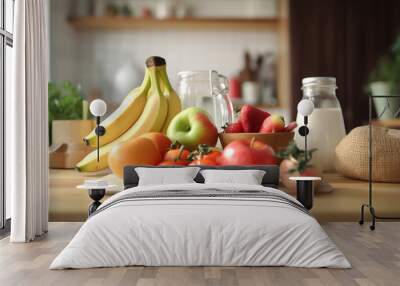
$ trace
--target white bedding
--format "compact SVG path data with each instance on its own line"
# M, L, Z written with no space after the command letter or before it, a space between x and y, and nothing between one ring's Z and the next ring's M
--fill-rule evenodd
M341 252L330 239L315 219L295 206L272 199L237 197L195 197L147 198L128 200L120 199L146 191L188 190L206 193L210 190L225 191L262 191L269 195L282 197L294 204L299 204L295 199L278 190L261 186L230 184L193 184L135 187L114 195L100 206L98 213L88 219L68 245L51 264L50 269L108 267L134 265L157 266L193 266L197 265L232 266L280 266L350 268L350 264Z

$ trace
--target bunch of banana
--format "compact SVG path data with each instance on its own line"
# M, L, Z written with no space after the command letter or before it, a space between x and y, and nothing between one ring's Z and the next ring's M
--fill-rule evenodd
M162 90L168 101L168 114L166 119L162 128L162 132L166 135L167 129L171 121L182 109L182 107L180 99L172 87L170 83L167 74L166 67L165 65L160 67L160 73L162 85Z
M102 170L108 168L108 155L114 145L118 143L126 141L149 132L165 132L170 122L175 115L181 111L181 103L179 98L173 89L168 79L165 60L160 57L151 57L146 60L146 71L144 79L141 85L130 92L126 97L119 108L101 123L105 128L107 132L100 139L99 162L97 162L97 155L96 150L89 154L75 166L77 170L83 172L93 172ZM93 147L97 147L97 138L94 130L84 138L84 142Z

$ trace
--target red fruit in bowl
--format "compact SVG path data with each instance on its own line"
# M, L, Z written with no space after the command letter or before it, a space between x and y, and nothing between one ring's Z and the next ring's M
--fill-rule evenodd
M250 105L245 105L241 108L240 115L240 120L242 124L244 132L259 132L260 129L265 119L269 117L270 115L269 113Z
M242 124L240 120L234 123L228 123L224 128L224 132L227 133L240 133L244 132Z
M285 125L284 118L281 116L275 115L271 115L271 116L265 119L259 131L261 133L271 133L280 132L284 130L285 129Z
M290 132L296 128L297 127L297 123L294 121L295 122L290 122L284 129L283 131L286 132Z
M277 164L277 160L275 156L274 150L268 145L264 143L254 139L248 140L236 140L228 144L223 151L222 155L217 162L221 165L273 165Z

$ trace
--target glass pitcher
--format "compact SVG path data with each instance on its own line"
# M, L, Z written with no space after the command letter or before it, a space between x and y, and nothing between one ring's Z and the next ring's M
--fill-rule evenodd
M223 126L234 121L234 112L232 103L228 95L229 87L228 81L226 77L213 70L208 71L183 71L178 73L179 82L178 93L181 99L183 107L184 108L196 106L206 110L209 114L219 132L221 132Z
M340 104L336 96L336 79L333 77L309 77L302 80L303 99L309 99L313 101L314 105L314 110L308 120L308 125L310 132L307 138L309 143L308 145L309 149L316 148L317 150L313 155L312 164L321 171L328 172L334 171L335 150L336 146L346 134L345 129L344 121ZM300 148L304 148L304 138L296 132L295 139L296 143ZM304 125L304 117L298 113L297 120L298 127Z

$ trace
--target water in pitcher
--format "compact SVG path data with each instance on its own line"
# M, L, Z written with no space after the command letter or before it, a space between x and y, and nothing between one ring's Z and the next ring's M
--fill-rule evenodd
M313 158L311 164L322 171L329 172L334 171L335 149L336 146L345 135L345 127L341 109L339 108L316 108L309 117L308 125L310 132L307 138L308 142L308 150L315 148L319 150L313 154ZM300 148L304 149L304 137L299 136L296 131L296 143ZM297 122L298 126L303 126L304 117L299 114L297 116Z

